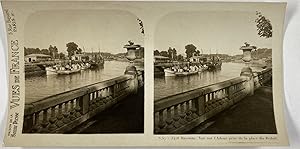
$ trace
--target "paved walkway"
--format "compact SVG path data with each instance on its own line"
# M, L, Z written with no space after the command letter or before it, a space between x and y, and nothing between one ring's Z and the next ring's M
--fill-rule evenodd
M73 130L72 129L72 133L81 133L85 134L96 133L143 133L144 131L144 95L143 91L140 91L137 95L134 96L130 96L125 99L117 105L112 108L97 115L93 118L78 127Z
M276 129L273 108L273 104L272 87L261 87L255 91L254 96L247 97L236 104L230 108L222 112L209 120L203 124L200 125L189 132L190 133L215 134L273 134L277 132Z

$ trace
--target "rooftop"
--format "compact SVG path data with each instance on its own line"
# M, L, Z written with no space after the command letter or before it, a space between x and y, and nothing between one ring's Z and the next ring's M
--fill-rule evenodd
M24 56L26 57L52 57L50 55L40 54L30 54L28 55Z

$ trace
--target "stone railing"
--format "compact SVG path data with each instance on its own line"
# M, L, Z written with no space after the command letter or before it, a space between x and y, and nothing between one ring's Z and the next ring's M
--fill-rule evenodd
M272 68L268 68L260 72L255 72L254 75L254 89L256 89L261 86L262 86L266 83L272 79Z
M247 77L243 76L215 84L203 87L185 92L167 97L163 98L154 102L154 118L155 116L154 125L154 132L157 134L162 134L166 133L169 134L184 133L189 131L201 123L210 118L214 116L220 112L236 103L248 95L251 95L251 92L258 87L260 83L268 81L268 79L271 79L272 69L268 69L254 75L254 77ZM256 82L255 87L253 84Z
M125 75L115 78L83 87L48 97L44 98L39 101L28 104L25 105L23 131L23 133L63 133L68 131L74 128L100 112L105 110L109 108L115 104L129 95L137 92L139 88L143 86L144 82L143 72L138 71L136 75Z

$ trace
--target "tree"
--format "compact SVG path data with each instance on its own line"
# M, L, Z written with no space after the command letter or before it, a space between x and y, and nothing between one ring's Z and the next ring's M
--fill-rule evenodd
M155 56L159 56L160 54L161 53L157 50L155 50L154 53Z
M184 57L180 54L177 56L177 60L180 61L184 61Z
M48 49L42 49L41 52L41 54L49 55L50 54Z
M173 56L173 60L177 60L177 52L175 48L173 48L172 51Z
M70 42L66 44L68 55L69 58L75 54L78 53L78 54L82 52L82 51L80 48L79 49L77 44L73 42Z
M28 48L24 47L24 56L31 54L40 54L41 52L39 48Z
M187 58L188 58L192 57L194 53L195 53L197 48L195 48L197 47L192 44L189 44L185 46L186 51L185 51Z
M54 58L57 58L58 52L58 50L56 46L53 47Z
M61 52L58 54L58 58L61 59L65 59L65 54Z
M169 47L168 52L168 56L172 61L173 59L173 51L171 47Z
M162 56L168 57L168 52L166 51L161 51L160 54Z
M255 22L257 27L258 35L261 37L269 38L272 37L272 25L269 19L268 19L264 16L263 16L261 12L256 11L256 13L257 19L256 17Z
M144 28L143 23L141 19L137 18L137 20L139 23L140 29L142 34L144 35Z
M51 44L48 49L49 50L49 54L54 58L56 58L58 54L58 50L56 46L53 47Z
M196 56L200 56L200 54L201 54L199 50L196 50L195 55Z

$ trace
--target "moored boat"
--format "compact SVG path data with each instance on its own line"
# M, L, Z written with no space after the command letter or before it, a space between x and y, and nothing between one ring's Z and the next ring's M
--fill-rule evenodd
M80 72L80 71L82 67L81 67L78 65L74 65L71 67L66 67L68 68L61 66L57 66L47 67L45 68L46 72L46 75L66 75L78 72Z
M177 70L173 70L169 68L165 69L164 70L165 76L169 77L170 76L183 76L194 75L199 73L207 69L209 67L205 66L203 66L201 67L196 69L194 68L195 69L185 70L181 69Z

